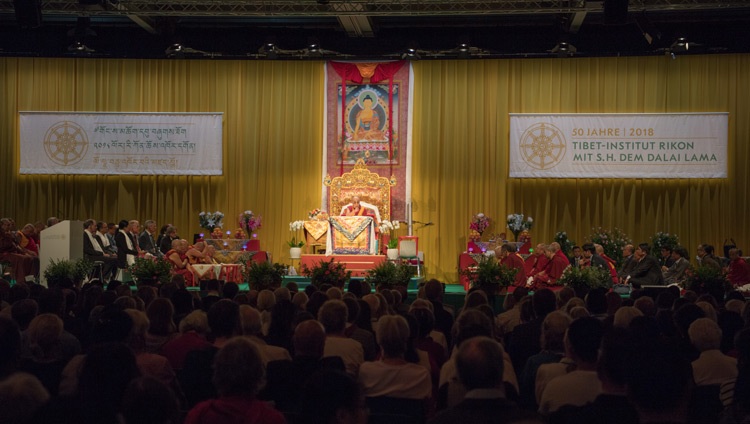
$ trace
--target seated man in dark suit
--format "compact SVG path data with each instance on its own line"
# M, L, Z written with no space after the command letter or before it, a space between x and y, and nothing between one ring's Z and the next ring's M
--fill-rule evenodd
M536 414L522 410L514 403L506 399L503 378L504 363L502 345L488 337L480 336L467 340L460 345L456 358L456 366L459 379L467 389L466 394L463 401L437 415L430 423L434 424L451 423L506 423L519 421L532 422Z
M649 254L650 250L650 246L646 243L641 243L635 251L636 265L626 278L626 281L635 286L650 285L663 285L663 275L658 260Z
M102 262L102 278L107 279L111 278L117 265L117 260L116 255L109 253L105 253L100 243L95 237L97 230L96 220L89 219L84 222L83 252L85 258L93 262Z
M680 246L678 246L673 249L671 254L673 261L672 265L668 267L664 266L662 268L665 283L667 284L680 283L685 281L686 277L686 272L690 267L690 263L687 257L688 254L686 249Z
M276 408L281 411L296 411L302 395L302 387L311 375L318 371L325 370L333 370L344 371L344 363L340 357L323 357L326 335L323 326L317 320L308 320L299 324L294 331L293 340L295 355L293 361L286 360L272 361L267 364L267 383L265 389L261 392L260 397L262 399L275 401Z

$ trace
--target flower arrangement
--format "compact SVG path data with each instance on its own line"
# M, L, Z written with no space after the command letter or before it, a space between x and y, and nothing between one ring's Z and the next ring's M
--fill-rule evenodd
M520 233L524 231L529 231L533 226L533 219L529 216L524 221L524 214L519 214L509 214L507 217L507 226L514 235L514 238L517 240Z
M481 235L490 225L490 218L486 216L486 215L482 213L478 213L472 217L472 220L469 227L471 231L472 230L477 232Z
M495 257L482 256L478 258L478 262L476 266L469 267L460 271L460 274L466 276L472 284L472 287L476 287L486 291L489 294L494 294L499 287L507 287L513 284L517 270L501 264Z
M308 219L311 220L327 220L328 218L328 214L327 212L317 208L308 212Z
M668 233L661 232L657 232L651 239L651 243L653 247L652 251L653 251L656 256L660 251L662 247L666 247L672 250L679 245L679 239L677 235Z
M294 233L291 239L287 243L290 248L300 248L304 246L304 242L300 237L298 239L299 231L304 228L304 221L300 220L290 222L289 227L290 231Z
M566 256L571 257L572 253L573 246L575 246L575 242L569 239L567 233L564 231L560 231L555 234L554 241L560 245L562 251Z
M209 232L213 232L215 228L222 228L224 215L220 210L215 212L199 212L199 223L200 227L205 229L209 231Z
M246 210L239 215L238 222L239 225L248 235L251 234L261 227L261 222L262 218L259 216L255 216L252 211Z
M568 266L557 281L557 285L561 285L571 287L578 293L587 292L592 289L601 287L605 288L609 288L612 282L610 272L607 270L596 267L578 267Z
M413 275L413 268L405 263L394 263L390 261L384 261L369 271L364 281L368 283L373 287L384 287L393 288L399 286L406 287Z
M392 231L400 228L400 222L396 220L397 221L393 221L383 220L378 228L381 234L390 234L391 232Z
M310 267L303 263L301 270L302 274L311 279L311 284L318 288L324 284L330 284L335 287L342 288L349 280L351 276L351 271L347 271L345 265L331 258L330 261L324 261L322 260Z
M390 249L397 249L398 247L398 239L396 238L390 238L387 244L387 248Z
M593 243L602 245L605 254L610 258L616 261L616 268L619 268L623 263L622 252L625 245L632 244L632 240L623 232L617 228L610 230L598 227L592 229L593 233L589 236L589 240Z
M134 279L140 284L152 284L156 283L165 284L170 282L172 273L172 265L166 258L144 258L139 257L135 259L134 264L129 267L129 270Z

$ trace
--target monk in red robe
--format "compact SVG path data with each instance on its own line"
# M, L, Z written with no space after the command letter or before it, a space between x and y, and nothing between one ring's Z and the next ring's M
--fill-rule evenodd
M618 274L616 268L616 264L615 260L606 255L603 248L600 244L595 244L595 248L598 255L604 259L607 263L610 274L612 279L613 284L618 284Z
M730 261L729 265L725 268L726 277L734 287L741 286L750 283L750 268L744 259L740 256L739 249L733 248L728 251Z
M555 285L557 281L562 275L565 269L570 265L568 260L562 255L558 255L559 245L557 246L549 245L546 249L546 255L549 260L545 270L534 277L535 282L543 283L549 285Z
M500 260L500 264L512 269L516 269L517 270L514 281L514 285L518 287L525 286L527 277L525 270L525 264L523 258L517 253L514 245L509 244L505 244L500 247L499 251L496 255Z
M7 218L0 219L0 261L10 263L14 271L14 277L17 282L24 282L27 275L38 276L40 263L39 258L18 244L17 233L13 230L14 225L12 221Z
M543 271L546 267L549 261L545 253L546 249L544 244L538 244L535 251L525 260L525 270L527 276L534 276L539 273Z
M175 274L180 274L185 278L186 286L194 286L194 276L186 253L188 249L188 244L186 240L180 239L175 239L172 243L172 249L167 252L165 256L172 265L172 272Z
M374 219L376 218L375 212L372 210L361 205L360 203L360 199L358 196L354 196L350 205L345 208L341 216L368 216Z

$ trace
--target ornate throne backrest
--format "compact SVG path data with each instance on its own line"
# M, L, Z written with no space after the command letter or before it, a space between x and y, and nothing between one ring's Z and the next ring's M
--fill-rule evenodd
M329 188L328 205L328 212L332 215L338 215L344 206L350 204L353 197L358 196L365 207L367 203L377 206L381 220L390 220L391 188L396 183L394 178L388 179L368 170L363 160L359 158L352 170L334 178L327 176L324 182Z

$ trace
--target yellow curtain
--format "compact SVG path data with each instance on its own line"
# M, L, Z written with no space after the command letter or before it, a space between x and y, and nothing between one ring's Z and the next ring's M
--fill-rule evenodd
M507 213L522 213L534 217L533 242L548 242L562 229L581 244L595 226L619 227L636 242L648 240L657 230L675 232L692 253L699 242L713 243L720 252L724 239L732 236L747 253L750 236L744 214L747 209L750 124L750 55L717 55L711 56L622 58L437 61L414 62L413 179L414 219L435 222L435 226L416 229L430 276L456 283L457 256L465 249L470 216L480 211L495 219L491 232L503 232ZM20 225L55 215L65 219L155 219L159 224L174 223L185 239L199 231L197 216L202 209L226 213L226 228L234 229L237 214L248 208L263 216L263 227L259 232L262 248L272 251L275 261L288 263L288 222L304 218L306 211L320 206L323 117L324 67L322 62L132 60L0 58L0 144L2 195L0 215L14 217ZM729 111L729 178L722 180L508 179L508 114L556 112L700 112ZM224 112L224 176L213 177L163 176L18 176L18 110L55 111Z
M263 226L258 232L262 248L272 251L276 260L289 259L284 241L289 238L288 222L303 218L304 212L320 205L322 146L323 65L316 62L116 60L0 58L0 141L0 156L8 158L0 169L5 195L0 206L0 215L14 217L19 224L45 219L49 216L82 220L89 218L114 222L124 219L155 219L159 225L173 223L182 237L192 241L192 234L200 232L197 215L201 210L225 212L225 229L236 229L239 213L248 209L263 217ZM223 112L223 142L224 175L211 177L189 176L30 176L18 174L18 110L50 111Z
M647 242L658 230L677 234L692 255L698 243L709 242L721 253L725 238L731 237L749 253L749 228L745 218L750 191L747 167L750 126L750 55L670 57L653 57L463 61L429 61L414 63L415 85L413 190L415 219L437 222L436 226L419 230L421 248L426 252L428 269L437 277L455 283L458 254L465 248L471 216L481 211L495 220L490 232L505 232L505 217L512 212L534 217L533 242L552 242L557 231L566 231L570 238L582 244L595 227L620 228L636 243ZM509 113L618 113L709 112L730 112L728 179L654 179L508 179L508 155Z

